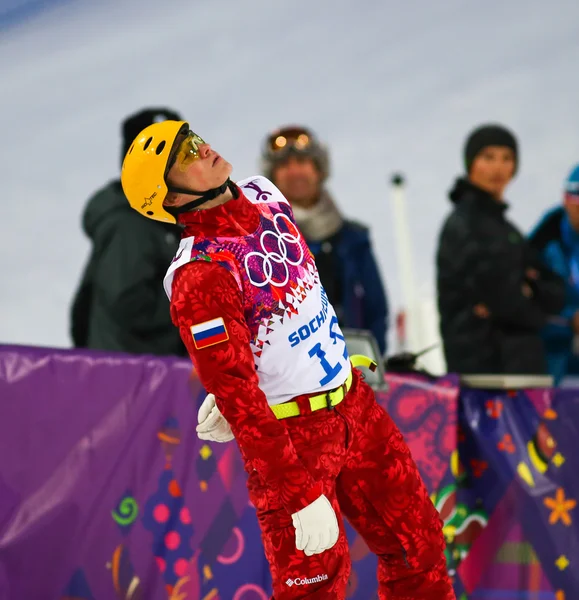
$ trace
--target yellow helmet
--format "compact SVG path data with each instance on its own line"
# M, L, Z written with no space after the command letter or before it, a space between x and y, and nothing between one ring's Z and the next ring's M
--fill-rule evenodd
M167 166L172 148L179 133L183 130L189 130L189 124L185 121L166 120L146 127L135 139L124 158L121 173L121 179L122 187L131 207L146 217L163 222L176 223L176 218L164 209L163 203L169 190L165 179Z

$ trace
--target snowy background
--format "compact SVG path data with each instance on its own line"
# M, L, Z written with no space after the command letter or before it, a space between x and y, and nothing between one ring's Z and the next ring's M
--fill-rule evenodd
M90 247L80 228L80 217L88 196L119 173L120 122L126 115L147 105L168 105L183 113L195 129L232 163L237 180L256 173L262 137L275 126L292 122L310 125L331 147L333 172L329 185L344 213L372 225L373 238L393 309L401 304L388 189L389 176L400 169L408 177L408 197L416 272L425 295L434 290L434 251L440 225L449 208L447 192L461 168L464 136L480 122L499 121L514 129L521 146L520 173L508 193L514 221L526 232L546 209L560 201L562 181L579 157L579 2L575 0L490 0L482 3L471 0L359 0L355 2L340 0L203 0L60 0L56 1L0 0L0 167L3 211L0 220L0 342L69 347L68 307Z

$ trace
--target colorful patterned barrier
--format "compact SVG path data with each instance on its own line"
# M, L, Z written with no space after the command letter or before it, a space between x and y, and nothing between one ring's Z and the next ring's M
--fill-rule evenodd
M35 348L0 346L0 600L32 599L253 600L269 598L270 581L254 513L245 491L245 475L235 444L207 445L197 439L194 432L197 407L204 395L187 361ZM573 390L496 393L459 389L457 378L447 377L434 382L389 375L390 390L379 398L406 436L422 474L445 521L449 564L455 576L458 597L482 599L533 598L566 600L579 597L579 527L576 507L579 427L579 394ZM349 528L353 569L347 598L366 600L376 597L375 560L359 537Z

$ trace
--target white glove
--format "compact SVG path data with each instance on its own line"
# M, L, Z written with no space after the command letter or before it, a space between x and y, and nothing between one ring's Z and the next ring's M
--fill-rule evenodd
M303 551L308 556L321 553L334 546L338 539L339 535L339 528L336 515L329 501L324 494L306 507L291 515L296 532L296 548Z
M212 394L208 394L200 407L198 414L198 425L196 429L199 439L207 441L222 442L227 442L234 439L231 429L226 420L220 412L215 402L215 396Z

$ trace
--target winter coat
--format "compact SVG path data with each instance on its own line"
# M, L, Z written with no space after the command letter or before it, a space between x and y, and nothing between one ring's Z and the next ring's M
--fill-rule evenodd
M92 242L92 252L73 302L71 313L71 335L75 347L81 347L138 354L171 355L186 355L178 332L171 321L169 303L163 288L163 278L179 244L180 228L144 218L129 206L119 180L110 183L95 194L89 201L83 215L83 229Z
M335 310L341 327L369 330L374 336L383 355L386 351L386 337L388 321L388 304L385 290L372 249L368 228L356 222L345 220L343 226L337 233L322 241L305 240L315 258L321 281Z
M564 284L560 278L543 266L522 235L505 217L507 206L464 179L459 179L450 194L454 209L445 221L440 236L436 260L440 325L448 371L464 374L543 374L547 372L544 350L540 332L546 322L547 315L557 313L564 304ZM477 315L475 309L482 306L488 311L488 315ZM539 274L538 280L533 280L530 269L535 269ZM525 283L533 294L530 298L524 294Z
M566 281L566 299L564 307L559 314L549 319L542 332L546 350L549 371L557 383L567 375L579 376L579 358L573 351L574 334L572 324L573 315L579 310L579 233L573 229L563 207L558 207L545 214L529 236L529 242L539 253L544 263Z

